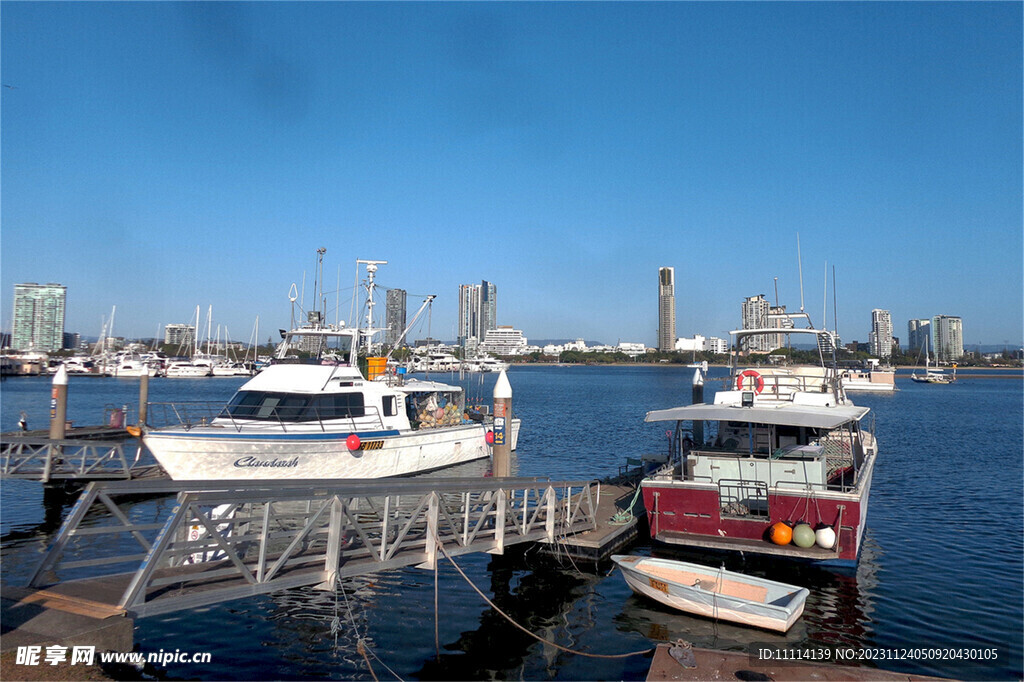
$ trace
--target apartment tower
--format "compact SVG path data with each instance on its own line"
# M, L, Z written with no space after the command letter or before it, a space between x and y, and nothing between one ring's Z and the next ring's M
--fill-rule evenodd
M65 316L66 286L54 283L42 285L34 283L15 284L14 303L14 315L11 344L15 350L30 350L50 352L62 349Z
M488 331L497 328L496 319L496 285L485 280L478 284L467 284L459 286L458 341L460 346L466 347L468 342L472 346L483 341Z
M932 347L936 360L943 362L954 362L960 359L964 354L963 345L962 321L960 317L954 316L939 315L931 318L932 342Z
M741 306L742 329L761 329L770 327L768 317L772 307L762 294L744 299ZM766 352L770 351L770 340L767 335L749 336L745 341L745 347L739 350Z
M676 337L674 267L661 267L659 271L659 317L658 350L664 352L671 352L675 347Z
M926 338L930 335L931 323L930 319L912 319L908 321L908 350L913 351L919 351L924 348Z
M893 331L890 310L873 309L872 312L872 319L871 330L869 337L870 353L876 357L881 358L891 357L892 353L892 347Z

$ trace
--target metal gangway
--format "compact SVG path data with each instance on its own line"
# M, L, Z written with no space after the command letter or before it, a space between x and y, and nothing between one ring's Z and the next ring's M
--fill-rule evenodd
M135 617L155 615L306 585L333 590L338 579L412 565L436 569L441 547L451 557L474 552L503 553L506 546L527 542L555 543L563 536L596 528L599 481L550 481L534 478L423 478L338 481L308 480L189 482L110 481L90 483L70 512L27 586L64 598L78 598L113 606Z
M16 437L6 438L0 445L0 478L29 480L49 483L58 481L71 482L85 482L94 480L127 479L156 475L160 470L155 464L141 462L142 445L120 442L77 439L51 439L44 437Z

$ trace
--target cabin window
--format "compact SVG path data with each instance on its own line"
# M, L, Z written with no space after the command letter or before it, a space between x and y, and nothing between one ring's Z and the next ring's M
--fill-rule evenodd
M397 415L396 400L395 396L383 396L383 412L384 416L393 416Z
M228 413L233 418L289 422L302 422L344 418L361 417L365 414L364 399L362 393L349 393L314 396L307 395L253 391L239 391L226 408Z
M305 420L313 421L321 419L326 420L359 417L365 416L364 397L362 393L353 392L324 395L315 397L307 413Z

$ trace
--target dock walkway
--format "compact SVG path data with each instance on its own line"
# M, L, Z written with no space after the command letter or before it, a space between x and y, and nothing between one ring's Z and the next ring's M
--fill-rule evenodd
M598 481L552 481L520 478L448 479L437 478L360 481L223 481L213 482L115 481L90 483L69 514L27 587L46 590L52 599L89 599L140 618L301 586L334 589L337 579L411 565L435 569L442 546L451 557L474 552L503 553L506 546L528 542L554 543L556 538L596 528ZM176 495L175 503L149 505L146 516L129 502L140 495Z

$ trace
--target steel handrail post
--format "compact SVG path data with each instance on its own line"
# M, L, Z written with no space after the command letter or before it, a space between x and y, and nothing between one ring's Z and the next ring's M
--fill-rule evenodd
M40 480L44 483L48 483L50 479L52 468L52 463L54 448L53 443L46 445L46 458L44 464L42 477Z
M547 511L545 522L546 538L549 543L554 543L555 539L555 528L556 504L557 498L553 486L549 485L545 492L545 500Z
M496 492L495 528L494 551L499 554L504 554L504 549L505 531L507 520L507 512L506 508L507 502L507 491L503 488L499 488Z
M440 543L440 539L438 531L439 502L439 498L436 492L432 491L429 496L426 518L426 544L425 548L426 558L425 563L433 570L437 571L437 548Z
M265 504L263 512L263 522L260 537L260 543L257 564L257 583L263 583L265 579L266 562L269 539L270 534L269 530L271 510L273 503L269 498Z
M388 537L390 522L391 496L389 495L384 498L381 531L381 543L379 555L379 560L383 562L386 556L388 541Z
M324 569L328 574L327 582L334 583L340 565L342 525L343 517L340 498L334 494L331 501L330 519L328 529L328 535Z

